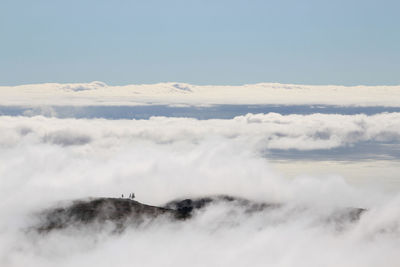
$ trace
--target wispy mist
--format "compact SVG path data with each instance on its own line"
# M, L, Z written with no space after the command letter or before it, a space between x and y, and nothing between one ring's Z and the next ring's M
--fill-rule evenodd
M0 188L0 266L8 266L156 266L394 266L400 263L398 251L400 243L399 216L398 209L400 198L395 194L385 194L377 189L363 189L350 186L344 178L331 173L321 177L304 176L288 179L274 169L260 151L276 147L303 149L326 148L349 145L366 140L398 142L399 115L395 113L370 116L360 115L352 116L315 114L307 116L270 114L248 115L229 120L217 120L199 121L194 119L154 118L147 120L122 120L118 121L63 119L36 117L1 117ZM74 199L104 196L115 197L134 191L138 200L147 204L161 205L174 198L226 194L265 202L283 204L281 208L249 214L239 207L226 204L216 204L199 211L191 220L176 223L163 218L138 227L130 227L122 234L112 234L113 224L90 227L73 226L47 234L34 233L31 228L40 219L34 214ZM339 222L332 217L336 211L353 207L366 209L360 220Z

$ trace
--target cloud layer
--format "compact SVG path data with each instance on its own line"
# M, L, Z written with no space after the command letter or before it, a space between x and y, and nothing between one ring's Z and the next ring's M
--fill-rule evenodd
M102 82L87 83L63 84L53 83L12 86L0 86L1 99L0 105L7 106L12 105L27 106L44 105L75 105L79 106L98 105L189 105L200 106L218 104L266 104L289 105L328 105L351 106L383 106L400 107L400 86L355 86L351 87L330 85L326 86L296 85L288 84L264 83L235 86L203 86L180 83L164 83L139 85L109 86Z
M273 147L307 149L351 144L360 140L397 140L400 115L396 113L371 116L310 115L306 116L270 114L246 115L230 120L200 120L157 117L149 120L122 120L118 121L63 119L36 117L0 117L0 215L0 265L5 267L26 266L150 266L357 266L398 266L400 262L398 248L400 244L399 211L400 198L395 194L384 194L375 189L360 189L348 185L344 179L333 174L322 177L305 176L287 179L272 169L264 157L257 152L261 149ZM256 200L285 204L284 208L251 215L229 205L215 205L201 212L191 221L176 224L162 220L137 228L132 228L120 235L110 234L112 227L85 229L73 227L47 235L39 235L26 230L36 222L35 212L54 205L58 202L90 196L107 196L116 197L135 191L138 200L151 204L161 204L177 197L217 194L229 194ZM335 210L348 207L361 207L369 210L359 222L337 226L329 217Z
M327 149L352 146L362 142L398 143L400 139L400 113L385 113L369 116L361 114L357 115L316 114L308 115L282 115L274 113L267 114L249 114L229 120L214 119L210 120L202 120L182 118L153 117L149 120L116 120L112 121L101 119L63 119L39 117L0 117L0 147L17 146L25 142L33 142L64 146L78 146L87 145L107 148L116 144L121 145L145 141L158 144L179 143L187 143L194 145L199 142L210 140L232 140L241 144L245 144L254 151L259 152L272 149L289 150L287 149L306 150Z

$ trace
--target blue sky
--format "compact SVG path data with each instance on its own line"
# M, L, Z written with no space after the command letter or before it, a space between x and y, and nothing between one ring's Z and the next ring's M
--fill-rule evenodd
M238 84L262 82L278 82L282 83L364 85L400 84L400 1L380 0L293 1L289 0L271 1L246 0L192 1L172 1L74 0L65 1L51 0L0 0L0 85L9 85L48 82L84 82L100 80L113 85L135 83L149 83L175 81L199 84Z

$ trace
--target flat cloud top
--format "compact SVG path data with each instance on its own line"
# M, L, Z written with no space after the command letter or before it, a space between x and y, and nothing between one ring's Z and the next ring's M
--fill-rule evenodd
M137 105L191 105L196 106L220 104L266 104L289 105L328 105L351 106L383 106L400 107L400 86L346 86L326 85L322 86L310 85L301 85L270 83L249 84L238 86L218 86L210 85L204 86L181 83L166 83L118 86L110 86L102 82L95 81L90 83L71 83L67 84L51 83L10 86L0 86L0 105L75 105L79 106L98 105L126 105L130 106Z

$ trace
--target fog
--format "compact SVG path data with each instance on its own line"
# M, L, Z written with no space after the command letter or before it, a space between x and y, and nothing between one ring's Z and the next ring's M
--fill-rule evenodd
M399 196L397 192L387 193L375 188L362 188L351 185L334 171L320 176L300 175L290 179L272 166L264 152L273 149L307 151L350 146L365 141L399 143L400 115L396 113L372 115L282 115L272 113L240 116L230 120L210 120L200 121L195 119L156 117L146 120L64 119L39 117L0 117L0 266L212 266L400 266ZM230 204L215 204L197 212L191 220L175 222L162 217L136 227L129 227L121 234L113 234L113 224L85 226L72 225L65 229L41 235L31 228L39 222L38 212L77 199L91 197L119 197L122 193L127 194L133 191L140 202L159 206L175 198L226 194L263 202L284 204L281 208L248 214L240 207ZM332 220L334 212L352 207L368 209L357 222Z

